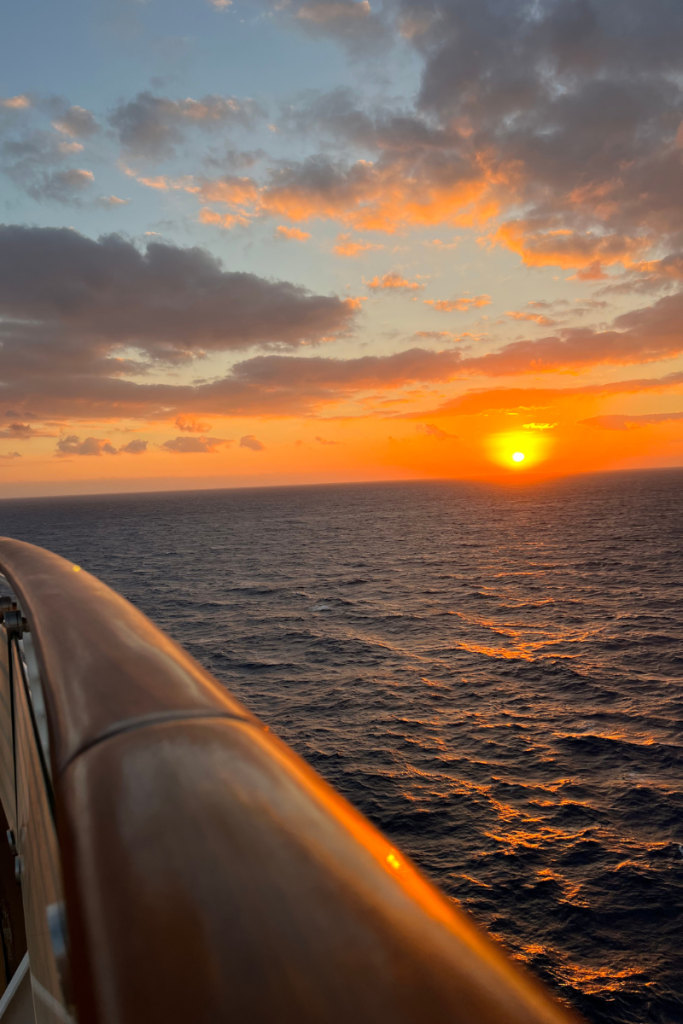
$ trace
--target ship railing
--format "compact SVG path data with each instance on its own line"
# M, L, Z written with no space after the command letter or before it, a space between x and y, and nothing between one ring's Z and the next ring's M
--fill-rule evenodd
M409 860L193 659L128 602L77 565L33 545L0 538L0 569L8 584L0 630L0 794L9 840L0 844L0 917L5 991L0 1000L0 1022L50 1024L378 1024L567 1024L571 1015L420 874Z

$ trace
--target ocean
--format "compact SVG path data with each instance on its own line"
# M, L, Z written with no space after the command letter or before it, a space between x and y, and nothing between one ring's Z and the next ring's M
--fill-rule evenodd
M366 484L0 501L0 533L40 545L72 559L123 594L184 646L417 863L424 872L510 952L594 1024L682 1024L683 1016L683 470L589 476L509 487L451 481Z

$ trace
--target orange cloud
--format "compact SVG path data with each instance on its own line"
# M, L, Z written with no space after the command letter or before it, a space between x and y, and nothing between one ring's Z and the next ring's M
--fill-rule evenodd
M198 218L200 223L218 225L227 229L230 229L238 225L243 226L248 226L249 220L243 216L226 214L222 215L205 206L200 211Z
M305 241L311 238L311 234L293 227L287 227L282 225L277 227L275 233L276 237L290 240Z
M196 192L205 203L224 203L250 219L264 215L285 217L294 222L303 222L313 219L337 220L361 231L378 231L393 233L407 225L422 226L458 222L459 218L467 217L469 223L483 222L498 213L498 204L489 193L496 179L483 160L462 168L462 176L445 183L429 168L414 167L406 156L388 162L359 160L349 167L339 167L321 158L312 158L304 163L272 171L269 184L260 185L251 178L227 178L215 181L206 181L190 190Z
M544 314L515 311L507 311L505 315L516 321L524 321L533 322L543 326L550 326L555 325L557 321Z
M25 95L21 94L13 97L2 99L0 99L0 106L10 109L25 109L31 106L31 100Z
M541 411L550 409L562 400L580 397L600 398L623 394L635 395L650 392L662 392L683 389L683 373L675 373L663 377L655 378L643 378L564 388L492 388L472 390L441 405L437 411L443 414L474 416L495 411L503 413Z
M167 175L159 175L152 177L147 177L139 175L137 171L119 161L119 168L126 176L132 178L140 184L146 187L159 191L185 191L197 194L200 190L193 184L194 180L191 175L186 175L179 178L173 178Z
M443 312L451 312L455 311L464 312L468 311L473 308L480 308L491 304L491 299L489 295L484 294L471 297L466 295L452 300L424 300L425 304L433 306L436 311Z
M339 234L337 238L337 244L332 250L335 254L347 257L353 257L362 252L373 250L379 250L384 248L384 245L370 243L359 240L351 240L351 234Z
M600 429L617 430L635 429L650 425L656 425L664 423L683 420L683 412L669 412L653 414L635 415L623 414L598 416L583 420L580 423Z
M370 281L365 281L366 286L373 291L386 290L400 292L412 292L423 289L425 285L405 279L395 272L386 273L381 279L377 275Z
M601 261L596 259L586 267L578 270L574 276L576 280L585 281L591 281L608 280L608 275L603 271Z
M584 280L603 279L601 266L622 263L628 266L651 244L643 238L632 238L616 233L602 235L589 231L581 233L569 228L550 228L538 222L525 220L516 220L503 223L493 235L493 240L520 255L525 265L534 267L557 266L563 269L579 268L584 271Z

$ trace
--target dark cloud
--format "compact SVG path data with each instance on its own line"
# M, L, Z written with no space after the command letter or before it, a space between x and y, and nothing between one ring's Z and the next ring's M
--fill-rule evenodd
M322 340L346 330L354 313L353 302L310 294L294 285L226 271L208 252L153 242L142 252L122 237L110 236L94 242L68 229L0 227L0 374L5 402L23 430L29 416L81 418L147 417L162 420L177 417L178 431L201 434L202 452L221 442L205 438L208 425L200 417L219 415L308 415L327 405L372 390L479 376L499 377L583 369L603 364L616 366L669 359L683 352L683 294L665 295L652 305L618 317L606 328L558 328L553 335L513 342L495 351L474 355L453 345L436 352L419 346L387 356L368 355L350 359L265 353L240 361L222 378L190 384L148 383L144 378L159 362L189 360L206 351L236 350L271 343L290 346ZM63 454L73 454L82 441L71 436ZM166 443L167 450L186 451L182 438Z
M5 386L5 397L16 409L26 408L43 416L124 417L142 416L167 420L169 415L182 416L185 424L202 415L307 415L329 404L371 390L483 376L500 377L583 369L595 365L624 365L666 359L683 351L683 336L678 328L683 310L683 296L667 296L651 307L618 317L609 330L566 329L553 336L511 343L494 352L466 357L456 346L437 351L417 347L387 356L365 356L348 359L315 356L259 355L235 364L228 375L220 379L188 385L138 383L118 376L116 359L107 360L77 347L59 349L61 362L52 362L57 372L52 372L48 353L30 364L30 372L15 373ZM11 360L5 364L5 376L14 365Z
M57 130L73 138L88 138L99 131L99 124L91 112L79 106L70 106L58 113L53 125Z
M683 254L679 252L674 252L659 260L645 261L638 263L611 280L610 284L606 285L599 289L600 295L652 294L679 290L683 285Z
M88 417L166 419L173 414L240 416L312 415L327 405L370 390L472 377L474 367L461 368L465 362L457 351L436 352L414 349L389 356L344 360L318 357L302 358L283 356L256 357L238 364L228 376L213 382L193 385L143 384L117 378L68 375L60 377L47 376L9 386L15 403L25 402L44 416ZM541 407L555 394L615 394L674 388L683 384L683 372L664 377L566 389L511 388L490 389L450 401L439 409L464 414L485 411L490 408ZM171 446L185 442L194 442L197 438L187 437L173 440Z
M261 451L265 449L265 445L253 435L245 435L240 439L239 446L245 448L255 451Z
M311 93L303 95L297 104L283 107L279 120L279 126L291 133L314 134L343 147L350 143L371 152L386 150L394 153L449 149L462 142L460 137L424 115L406 108L367 104L359 94L348 88L338 88L325 93Z
M13 460L17 458L21 458L22 457L21 453L17 452L10 452L0 455L0 459L7 460Z
M3 345L5 374L46 373L52 366L64 372L114 374L143 372L145 363L112 355L116 348L125 346L141 351L146 359L182 360L206 350L223 351L270 343L290 346L317 341L348 329L354 314L353 303L331 296L318 296L288 282L267 280L250 273L224 271L220 261L204 250L151 242L143 253L130 242L115 234L94 241L68 229L0 226L0 337Z
M147 449L148 441L140 439L135 439L118 449L113 446L109 440L89 437L81 441L80 437L76 435L70 435L58 440L55 454L59 457L82 456L99 456L103 454L116 455L121 452L136 455L144 453Z
M82 148L79 144L61 141L54 133L38 130L30 130L18 137L5 139L0 146L0 159L3 170L13 182L30 196L38 201L51 200L61 203L79 205L83 196L94 182L94 176L90 170L79 168L61 168L60 166Z
M533 340L517 341L504 346L499 351L462 360L461 368L465 374L473 371L491 376L503 376L524 373L579 369L602 364L623 365L660 361L673 358L683 353L683 334L679 328L683 311L683 293L672 296L665 296L653 305L616 317L609 330L598 330L587 328L566 328L554 336Z
M323 445L331 446L335 446L340 444L340 442L332 440L326 439L320 436L316 436L315 441Z
M211 425L194 417L188 416L178 416L175 421L175 425L183 432L192 433L205 434L211 429Z
M123 148L130 156L157 159L173 156L177 145L183 142L187 130L193 128L208 130L237 126L251 128L265 113L255 100L216 96L207 96L198 101L192 99L174 100L147 92L141 92L132 100L118 105L109 116L109 122L116 132Z
M49 96L19 97L0 103L0 167L16 186L38 201L52 201L72 205L80 205L94 179L92 172L82 167L65 166L73 160L82 160L78 155L84 150L82 140L86 140L99 131L99 125L91 112L80 106L71 106L61 97ZM45 116L51 119L51 128L45 127ZM38 126L42 119L43 127Z
M15 422L11 424L6 428L0 428L0 438L26 439L30 439L34 437L51 436L55 436L36 429L29 425Z
M501 172L507 170L516 202L526 202L542 233L571 226L580 238L593 230L596 247L610 236L629 238L634 249L640 236L674 235L683 229L683 208L680 191L681 152L676 139L683 112L683 6L664 0L645 5L638 0L543 0L530 4L517 0L402 0L398 6L413 44L426 62L418 106L427 115L459 125L476 151L490 153Z
M55 454L59 457L80 456L100 456L104 453L110 455L114 455L118 454L117 449L113 447L109 441L91 437L85 438L82 442L79 436L75 435L70 435L61 439L57 442L57 446Z
M29 195L38 200L54 200L61 203L77 203L80 196L94 183L94 174L88 170L73 168L60 171L44 172L38 175L32 184L25 189Z
M204 453L215 453L220 446L229 445L232 441L225 439L203 437L199 438L189 437L178 437L164 442L161 447L171 452L179 454Z
M146 452L148 443L146 440L138 439L134 439L119 449L120 452L130 454L138 455Z
M37 358L29 373L15 373L13 381L5 386L5 396L14 406L29 408L43 416L60 416L92 418L144 417L167 420L171 416L180 415L186 421L204 415L255 415L309 414L324 405L360 391L381 387L398 387L407 382L446 380L457 376L462 357L457 350L437 352L416 348L389 356L367 356L349 360L319 357L259 356L237 363L226 377L206 383L190 385L140 383L114 376L104 360L79 367L79 350L67 354L64 366L42 367L42 360Z
M477 222L499 216L497 241L519 253L526 265L574 268L582 281L604 281L608 266L642 263L655 247L676 251L683 240L683 200L680 187L683 151L683 5L666 0L645 5L639 0L441 0L388 0L380 7L351 0L271 4L279 16L307 31L350 42L355 36L372 39L371 24L383 32L389 20L423 60L424 74L414 110L372 105L347 89L306 97L281 113L279 128L319 138L320 152L296 162L278 164L261 183L254 183L254 213L270 213L300 221L313 217L333 218L357 228L392 232L407 225L453 223L465 212Z

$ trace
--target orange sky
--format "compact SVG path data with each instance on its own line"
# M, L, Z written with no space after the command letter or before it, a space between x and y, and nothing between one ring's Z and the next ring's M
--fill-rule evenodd
M95 19L72 25L70 65L39 58L56 28L39 27L35 57L14 60L24 28L18 12L0 71L0 169L7 187L0 241L0 495L432 477L509 479L683 464L683 255L680 249L683 101L680 52L670 26L630 0L628 19L582 15L570 31L557 4L490 6L485 14L455 0L371 4L348 0L291 5L178 3L172 29L154 4L132 13L126 33ZM103 75L90 73L94 45Z

